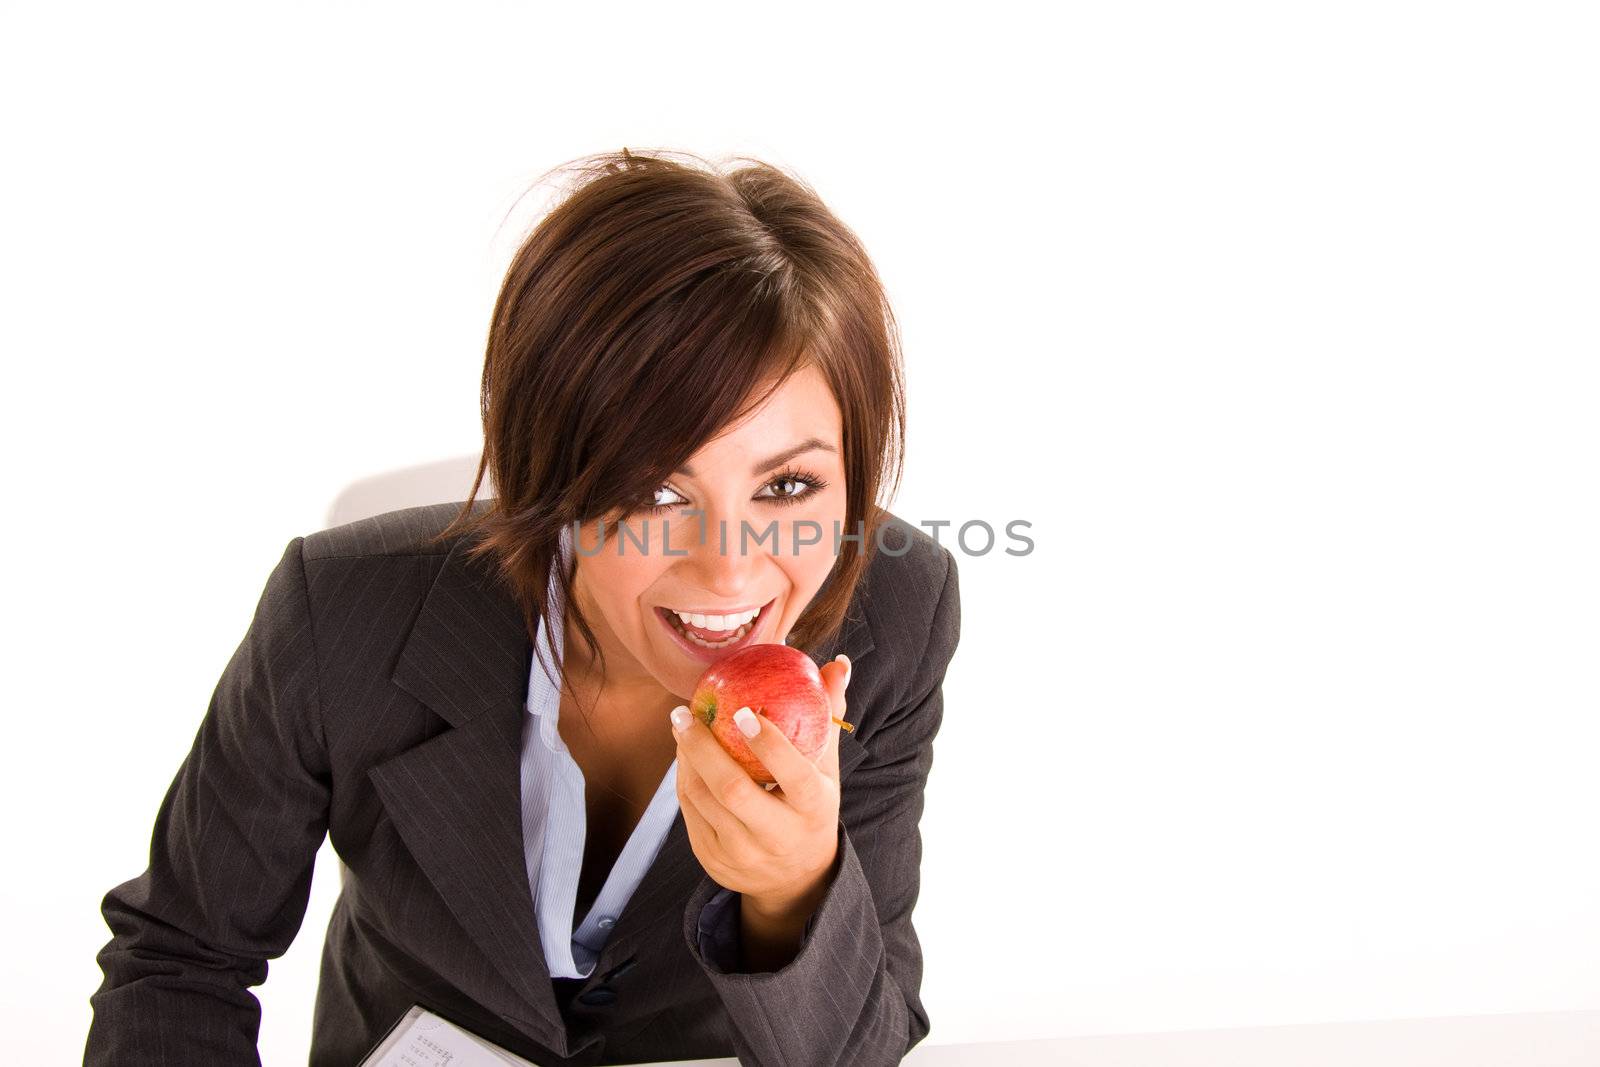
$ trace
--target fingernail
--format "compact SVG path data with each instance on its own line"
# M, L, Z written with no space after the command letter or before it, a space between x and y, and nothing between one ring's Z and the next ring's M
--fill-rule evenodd
M847 687L849 683L851 668L851 662L846 654L840 653L835 658L836 661L843 661L846 667L846 672L843 684Z
M681 732L689 726L690 714L687 706L681 705L671 710L670 717L674 732Z
M742 707L734 714L734 721L744 735L748 738L753 738L760 730L759 720L749 707Z

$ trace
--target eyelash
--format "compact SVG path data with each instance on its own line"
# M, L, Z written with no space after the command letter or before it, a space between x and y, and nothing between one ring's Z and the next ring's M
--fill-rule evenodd
M804 502L828 487L828 483L810 472L792 467L784 470L769 480L763 488L786 481L805 483L808 487L805 491L785 496L772 496L760 498L780 506L791 506ZM645 504L642 510L654 515L681 506L673 502L672 504Z

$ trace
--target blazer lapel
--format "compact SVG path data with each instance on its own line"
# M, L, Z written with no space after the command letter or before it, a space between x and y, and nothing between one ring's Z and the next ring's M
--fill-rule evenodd
M499 585L487 562L467 559L465 537L452 545L391 676L393 682L451 724L451 728L369 770L389 815L420 866L460 923L518 996L508 1001L503 988L492 983L465 991L562 1055L569 1055L565 1028L555 1001L536 922L521 828L520 750L531 650L520 608L509 592ZM450 945L439 945L433 955L445 959L455 954ZM449 936L447 931L423 931L421 938Z

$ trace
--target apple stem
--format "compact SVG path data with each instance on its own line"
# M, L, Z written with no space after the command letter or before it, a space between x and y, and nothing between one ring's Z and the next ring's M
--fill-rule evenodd
M836 717L831 717L831 721L848 732L854 732L854 726Z

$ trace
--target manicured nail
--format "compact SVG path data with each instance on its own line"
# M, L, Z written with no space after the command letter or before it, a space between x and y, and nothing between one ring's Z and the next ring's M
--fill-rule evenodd
M846 667L846 672L844 680L844 685L848 687L850 677L851 663L847 655L842 652L835 657L835 661L843 661Z
M690 714L687 706L681 705L672 709L670 716L671 722L675 732L681 732L689 726Z
M760 730L760 723L757 717L748 706L738 709L734 716L734 721L744 735L748 738L753 738Z

